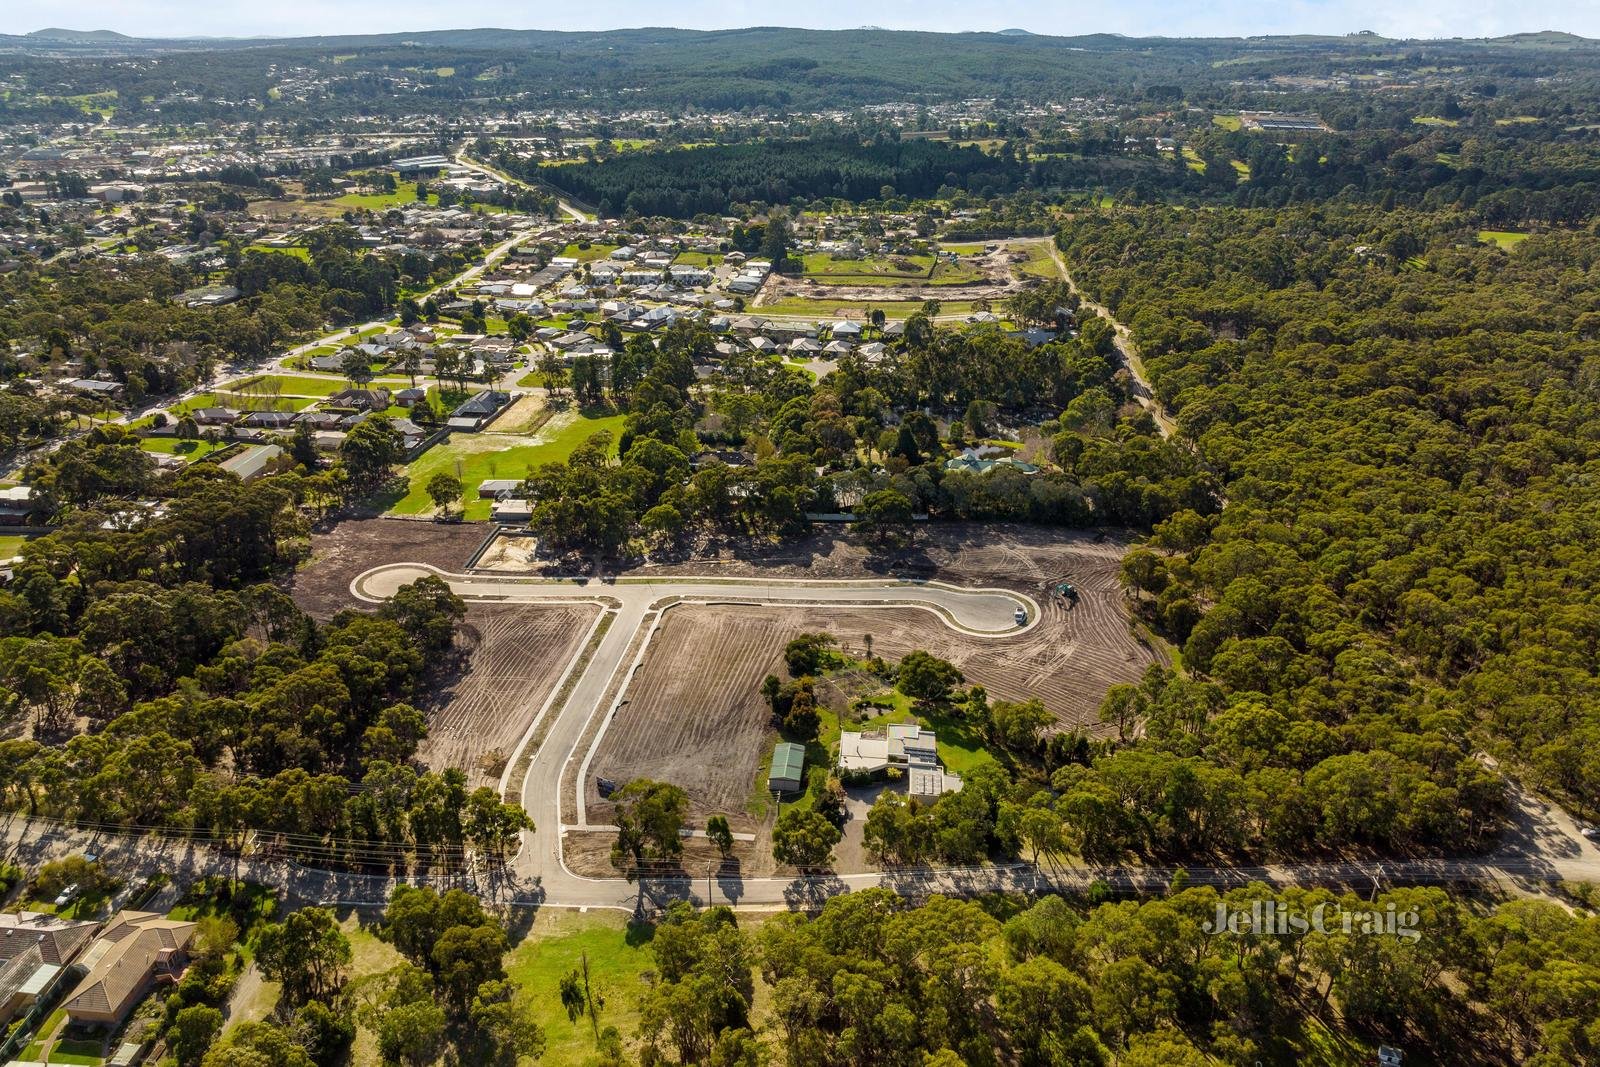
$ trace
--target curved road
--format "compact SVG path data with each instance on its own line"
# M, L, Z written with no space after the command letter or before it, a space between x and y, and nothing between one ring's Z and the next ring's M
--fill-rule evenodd
M625 698L626 682L642 661L648 640L666 609L681 603L746 603L764 605L816 605L925 609L937 623L976 637L1012 637L1037 626L1040 608L1031 598L1007 590L963 588L939 583L894 580L824 581L709 578L629 579L590 582L446 573L421 564L394 564L364 572L350 584L356 598L378 603L424 575L441 576L464 600L491 603L562 604L597 604L610 623L595 640L599 622L535 717L501 780L502 792L512 788L514 776L536 731L543 732L521 783L521 803L536 825L516 862L515 873L538 881L545 902L586 906L628 906L639 890L623 878L597 879L572 874L562 860L562 782L575 759L585 770L599 737L583 747L597 715L612 716ZM786 907L793 879L734 879L718 895L724 900ZM585 773L578 773L576 796L569 801L578 825L587 825L583 804ZM871 874L850 884L875 884L879 877ZM1016 616L1020 609L1027 619L1019 625Z
M500 785L508 790L531 738L543 730L520 786L522 804L537 824L505 880L490 890L509 903L645 910L676 898L762 909L814 906L831 895L880 885L910 894L1085 890L1096 879L1122 890L1159 890L1169 883L1176 869L1129 866L1091 867L1036 867L1025 864L964 869L920 869L786 878L744 878L735 873L669 874L632 880L575 875L563 862L561 784L574 760L583 768L600 735L583 747L596 715L612 715L625 697L626 682L643 657L648 636L670 605L681 603L823 604L856 607L922 607L943 625L979 636L1004 637L1023 633L1038 622L1038 604L1009 590L962 588L938 583L889 580L830 581L700 578L581 581L452 574L419 564L397 564L369 570L351 582L355 596L376 603L425 574L440 575L464 600L494 603L591 603L602 609L588 638L531 724ZM1374 885L1480 883L1533 887L1561 880L1600 880L1600 851L1563 812L1512 787L1513 826L1498 851L1483 857L1186 868L1191 884L1230 887L1250 884L1346 886L1364 891ZM570 802L583 824L582 788ZM1027 612L1027 623L1014 622L1019 606Z

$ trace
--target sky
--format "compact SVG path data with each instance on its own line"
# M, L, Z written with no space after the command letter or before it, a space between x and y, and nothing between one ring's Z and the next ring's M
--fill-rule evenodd
M1523 31L1562 30L1600 39L1600 0L1273 0L1121 0L1113 4L1072 3L1055 0L885 0L813 0L795 6L745 0L682 0L666 6L655 0L589 0L580 4L442 5L433 0L113 0L7 0L0 8L0 32L21 33L54 25L79 30L109 29L136 36L287 36L408 31L489 26L521 29L594 30L663 25L700 29L779 25L841 30L869 24L886 28L943 31L1022 29L1055 35L1107 32L1131 35L1200 36L1306 33L1339 34L1367 30L1394 37L1492 36Z

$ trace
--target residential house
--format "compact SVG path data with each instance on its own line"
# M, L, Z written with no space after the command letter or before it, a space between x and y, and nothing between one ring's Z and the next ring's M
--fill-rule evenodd
M512 524L526 524L532 519L532 503L525 499L508 497L496 500L491 509L491 519L497 523Z
M307 366L310 370L328 373L342 373L344 368L344 357L342 352L332 354L310 357L307 361Z
M400 436L403 449L409 452L419 447L429 436L429 431L418 425L409 418L395 418L390 420L391 428Z
M959 790L963 784L960 777L944 771L937 754L936 737L933 732L914 723L900 723L858 732L846 731L841 733L838 767L842 772L866 775L880 775L896 769L903 775L908 792L915 796L932 797Z
M280 411L261 410L246 413L240 421L240 425L268 430L282 431L290 429L296 418L296 413L291 411Z
M224 407L203 407L191 411L190 415L198 425L213 426L229 425L237 419L239 413Z
M154 913L124 910L112 918L84 952L81 962L88 972L61 1005L75 1023L117 1025L157 981L176 981L186 966L188 948L194 937L198 924L172 920Z
M518 479L485 479L478 487L477 494L479 499L499 499L508 498L520 488L522 481Z
M379 412L387 409L391 402L391 394L388 389L379 387L367 389L351 388L332 394L328 399L328 406L353 409L358 411Z
M473 431L480 429L512 401L510 394L495 390L485 390L470 398L451 413L448 424L451 429Z
M986 458L982 451L967 447L961 454L946 461L945 466L946 471L963 471L976 474L985 474L999 467L1006 467L1026 475L1037 474L1040 468L1008 455L997 458Z
M8 1023L52 989L67 967L93 935L97 923L69 921L50 914L18 912L0 914L0 1025Z
M410 387L398 391L394 398L396 405L409 408L425 400L427 393L426 388Z
M237 455L223 461L219 464L220 468L234 474L243 481L249 482L273 472L283 465L286 455L280 446L273 444L251 445Z
M75 392L110 399L114 399L120 397L123 391L122 383L95 378L79 378L64 383L64 387Z

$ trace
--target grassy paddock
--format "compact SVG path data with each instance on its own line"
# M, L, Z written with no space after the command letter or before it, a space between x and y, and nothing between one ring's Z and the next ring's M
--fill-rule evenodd
M533 438L501 434L458 434L430 449L406 468L409 490L390 510L391 514L416 515L432 512L433 504L424 487L436 472L456 474L462 479L466 519L488 519L493 501L477 499L478 485L491 478L520 478L543 464L563 461L592 435L605 429L619 435L625 419L622 415L595 419L569 415L556 417Z
M1478 241L1486 243L1492 243L1507 251L1513 250L1530 236L1526 232L1482 230L1477 233Z

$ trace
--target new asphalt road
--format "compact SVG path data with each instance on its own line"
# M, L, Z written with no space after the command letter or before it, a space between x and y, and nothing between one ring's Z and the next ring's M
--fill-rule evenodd
M675 898L759 908L811 906L836 893L883 885L911 894L1083 890L1096 879L1123 890L1161 889L1171 881L1174 870L1133 866L1040 868L1025 864L964 869L922 869L784 878L747 878L726 871L639 878L592 878L573 873L562 860L563 779L572 784L571 766L584 768L598 738L590 740L596 717L613 715L625 695L626 682L643 658L647 635L673 603L827 604L854 607L919 607L929 612L930 625L944 625L978 637L1011 637L1038 623L1038 606L1027 597L1005 590L968 589L937 583L888 580L826 581L695 578L575 581L444 573L423 565L399 564L368 571L352 582L352 591L363 600L378 602L424 574L440 575L465 600L495 603L596 603L602 616L550 699L536 714L523 743L540 736L519 786L523 805L536 824L498 894L514 902L568 907L649 908ZM1493 883L1534 886L1561 880L1600 880L1600 851L1563 812L1513 788L1513 824L1500 850L1485 857L1185 868L1191 884L1231 887L1252 883L1370 887L1381 884ZM564 811L582 825L583 773ZM501 786L515 787L520 761L514 757Z

